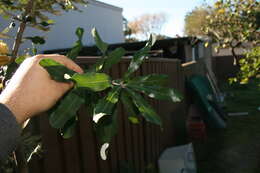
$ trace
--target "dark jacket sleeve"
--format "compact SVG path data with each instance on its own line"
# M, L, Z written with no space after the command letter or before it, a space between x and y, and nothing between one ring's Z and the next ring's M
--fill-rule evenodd
M1 104L0 105L0 161L1 161L5 160L8 155L13 151L14 151L20 140L21 129L14 116L12 113L5 105Z

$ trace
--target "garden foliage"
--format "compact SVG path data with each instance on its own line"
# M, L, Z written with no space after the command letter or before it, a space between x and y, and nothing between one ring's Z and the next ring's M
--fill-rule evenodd
M40 61L40 65L46 69L54 80L61 82L75 82L74 88L69 91L50 112L49 119L51 126L59 130L61 134L64 138L68 138L72 136L75 130L78 119L77 114L77 110L83 105L87 106L91 111L94 125L97 134L101 142L106 145L110 142L113 136L116 135L117 129L117 109L120 101L124 106L129 115L129 120L133 123L138 123L141 114L146 121L162 126L162 123L160 118L155 111L144 98L143 94L151 98L167 100L174 102L181 101L182 97L175 89L164 87L168 79L167 75L156 74L152 74L145 76L139 76L135 77L134 74L145 60L146 59L151 48L155 42L155 38L152 34L145 47L135 53L132 58L129 67L121 79L113 79L105 72L122 59L126 51L122 48L118 48L108 53L108 44L102 41L96 29L92 29L92 34L97 46L103 54L99 61L94 65L85 70L85 73L81 74L71 71L63 65L51 59L44 59ZM67 56L73 60L76 58L82 47L83 28L78 28L76 32L78 39L73 48L67 55Z

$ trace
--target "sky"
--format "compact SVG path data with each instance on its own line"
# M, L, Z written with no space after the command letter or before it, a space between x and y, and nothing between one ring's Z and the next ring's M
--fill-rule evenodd
M98 0L112 5L114 5L123 8L123 16L130 21L130 20L135 19L134 18L146 13L159 13L164 12L167 16L167 22L162 29L161 34L164 34L168 36L175 37L177 33L178 35L183 36L184 26L184 21L185 15L197 6L203 5L202 4L206 1L204 0ZM215 0L206 0L207 3L211 3Z

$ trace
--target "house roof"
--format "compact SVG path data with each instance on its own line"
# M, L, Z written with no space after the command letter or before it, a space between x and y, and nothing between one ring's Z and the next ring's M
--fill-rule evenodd
M184 37L180 38L176 38L160 40L156 41L155 45L152 47L151 52L152 56L158 57L158 56L162 57L173 58L181 58L185 57L185 48L183 48L187 45L193 45L192 38L188 37ZM126 55L129 56L133 55L137 50L139 50L145 46L146 42L147 41L143 41L141 42L126 43L110 44L109 46L109 50L113 50L119 47L123 48L127 51ZM82 56L99 56L102 54L96 46L84 46L82 50L79 55ZM49 50L43 52L45 53L54 53L65 54L72 48L66 48L64 49Z
M88 0L88 3L93 5L105 8L107 8L118 11L122 12L123 10L123 8L119 7L109 4L99 1L95 0Z

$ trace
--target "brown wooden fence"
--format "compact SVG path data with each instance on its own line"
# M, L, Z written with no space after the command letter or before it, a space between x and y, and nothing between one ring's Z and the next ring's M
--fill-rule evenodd
M227 81L229 78L234 77L235 77L238 71L239 71L239 67L234 65L234 58L231 56L217 56L212 58L214 63L213 62L214 66L213 68L217 78L221 81ZM244 56L238 56L241 58Z
M79 123L76 135L72 138L68 140L63 140L57 132L57 131L49 126L47 115L43 115L39 119L37 127L42 134L42 138L44 153L42 158L36 158L30 165L31 172L44 173L115 173L119 172L121 165L127 162L135 168L137 173L142 173L149 164L153 164L156 166L157 161L160 154L165 148L187 142L185 127L186 112L189 103L189 99L186 95L185 82L185 78L195 73L204 73L199 62L181 65L180 60L155 58L146 61L136 73L136 75L144 75L152 73L167 74L170 78L169 86L175 88L184 94L185 98L183 102L179 103L173 103L162 101L149 100L163 120L163 131L157 126L145 122L142 118L140 125L134 125L128 122L126 113L121 106L118 115L118 134L113 140L110 146L108 157L106 161L101 160L99 154L100 144L97 139L92 124L91 116L87 112L87 107L82 107L79 112ZM114 66L110 72L113 78L119 78L126 70L129 63L129 59L125 59L121 62ZM82 57L77 60L80 65L92 65L98 58L86 57Z

